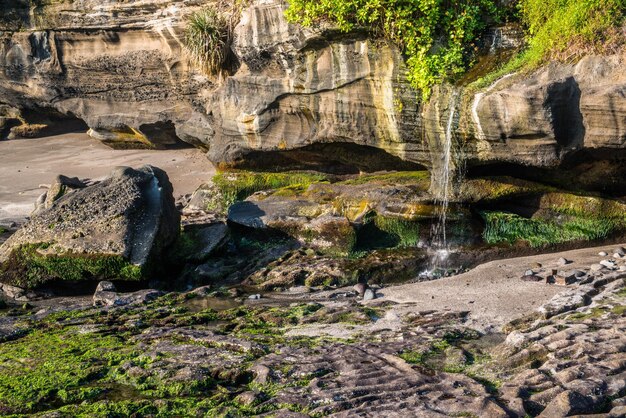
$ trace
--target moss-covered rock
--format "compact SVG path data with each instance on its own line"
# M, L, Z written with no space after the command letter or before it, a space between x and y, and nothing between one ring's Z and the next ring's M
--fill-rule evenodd
M241 171L229 171L216 174L211 181L200 186L193 195L189 205L191 209L225 214L230 206L234 203L245 199L256 192L283 189L280 193L286 193L290 190L304 191L310 184L328 181L328 176L314 172L284 172L280 173Z
M158 168L146 166L136 170L126 167L120 167L113 171L110 177L92 186L79 189L51 201L50 207L40 210L19 230L0 246L0 281L30 288L51 280L119 279L124 280L140 280L148 277L166 249L178 236L180 228L180 216L175 207L171 184L166 174Z
M134 281L140 280L144 277L142 267L131 263L122 256L106 254L80 254L71 252L47 254L47 250L54 246L54 244L27 244L14 249L11 253L8 260L0 267L0 275L3 283L23 288L30 289L52 280L76 281L87 280L103 280L108 279Z

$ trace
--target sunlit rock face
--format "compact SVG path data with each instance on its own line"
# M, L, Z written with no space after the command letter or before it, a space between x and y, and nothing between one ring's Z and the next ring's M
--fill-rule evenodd
M401 158L415 161L423 159L421 142L415 133L419 131L419 119L416 95L407 84L402 56L396 48L382 41L369 39L362 35L349 36L322 30L315 31L303 30L287 23L284 17L284 6L277 2L259 2L244 13L242 20L236 29L234 49L241 62L241 69L227 81L214 97L215 105L208 105L221 111L216 114L216 134L211 143L210 157L215 160L235 161L250 150L287 150L322 142L347 142L380 148Z
M182 33L186 17L200 6L201 1L173 1L153 0L149 1L120 3L116 1L74 1L46 6L35 15L22 13L22 22L6 19L0 29L20 29L3 31L0 49L0 65L4 71L0 79L0 91L3 102L21 110L31 110L32 115L21 116L29 124L50 124L55 120L58 112L81 119L87 124L91 135L114 146L130 147L145 146L166 147L177 143L181 138L198 145L208 141L210 129L205 120L205 116L194 111L191 97L212 86L208 78L194 72L182 52ZM195 127L203 126L207 128L194 131L195 136L187 137L183 125L191 119Z
M623 71L625 56L587 57L576 64L551 64L532 73L510 75L479 91L447 85L437 86L426 104L407 82L402 54L395 46L364 33L341 34L330 27L303 28L287 23L284 14L286 3L275 0L256 0L243 10L233 35L231 71L222 77L208 77L191 64L183 49L184 29L188 15L208 5L202 1L149 0L121 3L113 1L74 1L32 9L26 0L5 7L0 48L0 136L7 137L45 135L54 125L68 129L73 123L111 146L164 148L185 142L206 150L211 161L224 166L299 163L312 168L338 156L326 144L348 144L352 151L361 146L379 150L400 161L436 168L447 133L451 133L468 166L507 162L524 166L556 167L584 151L600 158L623 158L626 138L626 76ZM485 50L493 53L519 46L521 39L519 28L494 29L485 35ZM342 160L361 160L357 151L340 156Z

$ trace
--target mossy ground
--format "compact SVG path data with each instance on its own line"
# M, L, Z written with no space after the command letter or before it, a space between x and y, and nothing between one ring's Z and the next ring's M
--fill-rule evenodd
M284 172L280 173L264 172L236 171L225 172L219 173L213 177L213 182L217 187L220 193L223 207L227 208L237 201L241 201L258 191L278 189L288 187L303 190L311 184L327 181L327 176L321 173L307 172Z
M353 185L358 185L370 183L379 183L405 185L420 185L422 190L427 190L430 185L430 173L427 171L400 171L396 172L365 174L355 178L339 182L338 184Z
M251 361L269 353L280 351L280 347L286 345L313 347L324 343L324 338L306 337L285 337L285 327L295 326L321 309L319 304L302 304L281 308L249 308L243 306L219 312L209 309L193 313L183 307L190 295L169 294L146 306L103 311L94 308L54 313L39 321L32 321L27 311L20 313L25 331L20 338L0 344L0 414L28 415L53 410L64 416L83 416L114 417L151 415L161 417L190 416L252 416L282 408L305 412L307 407L268 403L277 388L270 385L260 385L245 377ZM162 361L176 354L164 348L158 352L150 351L135 338L148 330L156 330L169 327L205 329L209 324L220 324L215 332L257 343L261 347L243 354L233 351L242 358L235 373L226 371L202 379L192 378L188 381L172 379L165 370L160 369ZM258 401L249 405L240 404L235 397L245 389L259 392ZM174 336L160 338L177 346L204 343ZM333 321L353 321L352 315L336 316ZM301 384L301 380L283 383L280 388ZM233 356L226 345L223 356Z

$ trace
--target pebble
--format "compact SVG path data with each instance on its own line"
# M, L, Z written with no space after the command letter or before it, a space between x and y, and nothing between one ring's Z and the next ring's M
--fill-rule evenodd
M373 289L369 288L367 289L366 289L364 293L363 298L364 301L368 300L372 300L376 298L376 295Z
M608 256L608 253L604 251L602 251L598 253L599 256L604 257Z
M261 299L261 295L259 294L253 294L248 297L248 299L252 300L256 300Z
M622 256L626 255L626 249L625 249L622 247L616 247L613 252L619 254L621 256Z
M311 292L311 288L307 286L295 286L290 288L287 290L291 293L302 294L309 293Z
M590 266L590 270L596 272L602 270L605 266L601 264L593 264Z
M359 296L364 297L365 291L367 290L368 286L366 283L357 283L353 288L358 294Z
M615 258L619 259L623 258L623 254L618 253L614 253L613 256Z
M532 274L528 275L524 275L520 280L527 281L537 282L545 280L542 277Z
M608 260L603 260L598 263L610 269L612 269L616 267L616 265L614 261Z
M558 259L557 264L561 266L563 266L571 263L573 261L569 260L566 259L562 257Z
M525 271L524 276L532 276L536 273L532 270L526 270L526 273Z

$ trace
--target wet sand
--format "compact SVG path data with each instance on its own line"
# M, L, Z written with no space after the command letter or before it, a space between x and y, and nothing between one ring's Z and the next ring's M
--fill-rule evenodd
M172 150L114 150L91 138L85 134L68 134L44 138L0 141L0 221L23 221L33 209L36 198L46 190L41 185L50 184L58 174L74 177L96 179L104 178L114 167L122 165L136 167L149 164L159 167L167 172L174 187L174 193L176 197L193 192L200 184L209 179L216 172L202 151L193 148Z

